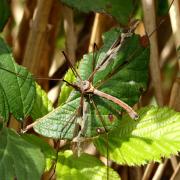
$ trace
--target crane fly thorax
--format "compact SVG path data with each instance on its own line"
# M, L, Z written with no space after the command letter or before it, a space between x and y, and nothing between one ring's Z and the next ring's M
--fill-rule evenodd
M93 85L87 80L83 80L85 81L80 81L76 83L76 84L78 91L79 91L84 94L91 93L93 93L94 89Z

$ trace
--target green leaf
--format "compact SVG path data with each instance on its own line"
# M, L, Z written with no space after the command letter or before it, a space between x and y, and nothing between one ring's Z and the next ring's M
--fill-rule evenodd
M76 180L80 179L87 180L96 180L94 179L102 180L106 180L107 178L107 167L103 165L101 161L94 157L94 156L86 154L83 154L79 157L75 156L71 151L67 151L63 152L60 152L58 157L57 168L56 166L57 179L67 180L71 179ZM110 168L109 169L109 180L113 180L120 179L117 173Z
M107 13L113 16L119 23L124 24L124 25L128 23L130 18L131 17L134 10L135 5L136 1L130 0L125 0L127 1L121 0L110 0L112 1L106 0L88 0L84 1L80 0L60 0L69 6L77 9L83 12L87 12L91 11L103 13Z
M30 114L31 116L34 120L41 117L45 115L53 110L53 106L52 102L48 99L47 93L36 83L36 95L32 110Z
M106 68L99 70L94 76L93 84L95 88L120 99L130 105L135 104L138 100L141 94L141 90L146 89L146 84L148 80L149 47L143 47L140 42L140 36L134 34L132 37L127 38L122 47L119 51L116 57L110 61ZM34 129L36 132L44 136L55 138L68 139L74 138L76 123L81 120L80 115L78 115L80 104L80 93L77 91L73 91L70 95L65 104L64 104L42 118L37 121L39 122L35 124ZM104 128L104 124L107 129L111 129L117 122L116 120L122 119L118 112L122 112L122 108L112 102L98 96L91 94L84 97L84 106L86 103L86 117L85 128L84 132L83 137L90 137L99 135L97 130ZM105 34L104 42L112 42L110 43L106 43L95 56L97 57L95 65L99 64L102 60L102 58L115 40L118 38L121 31L120 29L115 29ZM80 76L83 80L87 80L93 70L94 59L92 53L84 56L80 64L79 71ZM93 105L92 99L97 106L97 107L102 117L103 117L104 123L102 124L96 111ZM108 117L112 115L111 119Z
M10 16L10 7L7 0L1 0L0 3L0 33L2 31L4 27L7 22L7 21Z
M8 120L9 114L10 113L12 113L16 119L21 121L27 116L28 116L32 108L34 102L35 94L35 84L31 74L27 71L27 69L15 63L14 59L13 59L11 51L7 45L3 40L4 39L0 38L0 116L6 121Z
M55 156L55 150L44 140L43 139L31 134L24 134L20 136L28 142L36 146L37 147L39 147L43 153L46 159L47 158L54 158Z
M174 110L167 108L149 107L145 107L147 108L143 108L138 112L140 117L137 121L133 121L133 120L126 116L119 122L119 126L110 132L108 137L108 144L109 158L119 164L134 165L142 165L147 163L150 161L161 161L161 157L169 157L173 154L177 154L180 150L180 113L174 111ZM95 144L97 148L101 154L106 155L107 150L107 146L103 145L107 142L107 138L103 135L96 140L95 139Z
M68 98L70 94L73 89L70 85L69 87L66 83L64 83L61 88L61 92L58 100L58 104L59 106L65 103ZM69 69L64 78L64 80L68 81L67 82L71 83L75 82L76 79L71 69Z
M12 130L5 128L0 132L0 175L1 179L6 180L14 179L15 176L18 180L39 180L43 172L45 164L44 157L39 148L29 143L23 139L17 134Z

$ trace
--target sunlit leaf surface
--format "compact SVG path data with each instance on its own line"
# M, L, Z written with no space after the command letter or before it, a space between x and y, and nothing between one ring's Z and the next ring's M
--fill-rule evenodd
M161 157L170 157L171 154L177 154L180 150L180 113L168 108L147 107L142 109L138 112L141 117L136 121L134 121L128 117L124 117L119 124L118 127L110 132L108 138L108 145L109 155L110 159L114 161L119 164L134 165L139 165L146 164L150 161L161 161ZM106 155L107 147L103 145L106 141L106 137L102 136L96 140L95 144L100 153Z
M67 151L63 152L60 152L58 157L57 168L56 166L57 179L60 180L78 179L87 180L106 180L107 178L107 167L102 164L102 162L93 156L87 154L83 154L79 157L75 156L71 151ZM110 168L109 169L109 175L108 173L109 180L116 180L120 179L119 175L114 171Z

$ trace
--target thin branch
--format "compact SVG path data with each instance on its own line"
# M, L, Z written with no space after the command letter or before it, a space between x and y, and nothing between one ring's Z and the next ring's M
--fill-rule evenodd
M146 180L150 179L150 178L155 166L156 165L152 162L153 163L148 164L143 175L142 180Z
M179 29L180 25L180 12L179 8L180 6L180 2L177 0L173 1L173 5L172 2L172 0L169 0L169 4L172 4L172 6L169 12L171 23L174 39L176 47L177 50L180 46L180 27ZM177 51L177 57L178 57L180 57L180 51ZM179 67L179 71L180 69L180 60L177 58Z
M159 61L158 47L157 42L157 33L152 31L155 29L156 29L156 23L155 18L156 20L155 9L155 5L153 0L141 0L143 8L144 16L144 21L146 30L149 35L152 32L153 33L150 38L151 51L150 60L150 69L153 86L155 91L155 95L158 105L163 106L163 92L161 76Z
M46 46L47 36L48 22L51 9L54 1L52 0L39 0L37 6L37 10L33 20L32 20L30 32L29 34L25 52L23 61L23 65L29 68L32 73L36 75L39 73L39 68L37 68L38 61L39 63L41 59L42 52L44 49L45 44Z
M113 19L110 16L103 14L96 13L95 16L94 23L92 28L91 39L90 37L90 42L88 50L90 52L94 51L93 50L94 43L96 43L98 47L100 47L102 43L102 33L106 31L110 28L115 24Z
M38 0L26 0L25 3L24 7L24 11L23 16L21 22L19 26L19 30L15 42L14 40L13 52L14 58L15 58L17 62L21 64L24 53L29 32L29 27L30 21L33 16L34 11L37 1Z
M176 111L180 111L180 78L177 78L173 85L171 92L169 104L169 108L170 107L176 110Z
M162 176L163 173L168 161L168 159L166 159L161 165L160 163L156 171L156 172L153 177L152 180L160 180Z
M170 179L171 180L179 180L180 178L180 163L179 163L176 169L172 175Z
M75 27L73 18L74 14L73 16L73 10L64 5L62 5L61 9L64 19L64 28L66 40L66 49L67 53L70 58L72 64L75 65L76 59L76 54L77 40L75 31Z

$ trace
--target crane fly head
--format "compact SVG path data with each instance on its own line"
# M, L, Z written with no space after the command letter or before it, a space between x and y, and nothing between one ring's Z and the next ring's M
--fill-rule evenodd
M82 87L83 91L87 91L90 87L90 82L86 80L82 81Z
M91 87L93 86L91 84L88 80L84 80L84 81L77 82L76 85L79 91L84 94L87 93L91 93L92 91Z

